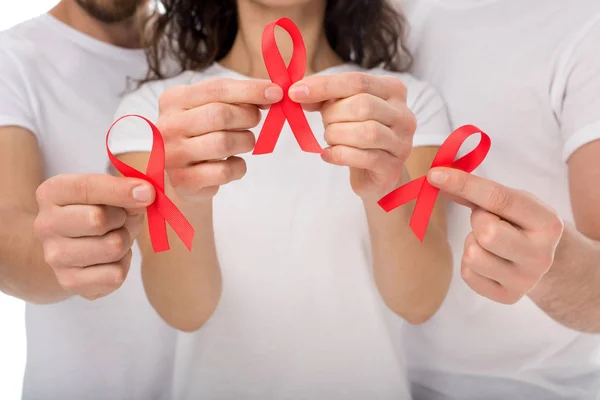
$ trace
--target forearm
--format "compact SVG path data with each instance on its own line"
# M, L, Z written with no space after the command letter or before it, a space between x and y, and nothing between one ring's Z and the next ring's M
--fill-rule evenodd
M445 226L432 217L425 239L422 244L416 237L409 226L412 207L404 206L387 213L374 202L365 202L372 247L375 280L384 301L393 311L411 323L417 324L425 322L438 310L446 296L452 275L452 260L450 248L446 239ZM409 180L405 172L405 181Z
M572 225L566 224L563 235L556 250L553 264L549 271L529 294L530 298L553 319L569 328L585 332L600 333L600 242L592 240L581 233Z
M212 201L201 204L186 204L182 202L177 202L179 208L194 227L195 235L191 253L169 227L169 233L170 251L155 254L147 245L148 250L144 252L142 273L145 289L150 302L162 318L169 324L177 329L188 332L198 330L209 318L216 308L221 294L221 277L215 248L212 218Z
M33 231L33 227L36 214L32 212L17 209L13 207L8 207L0 210L0 291L31 303L46 304L62 301L70 296L59 284L53 271L45 262L41 244L36 238Z

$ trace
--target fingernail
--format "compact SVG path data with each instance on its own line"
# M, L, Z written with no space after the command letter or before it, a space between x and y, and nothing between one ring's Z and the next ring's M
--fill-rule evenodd
M292 86L289 91L289 95L294 98L300 100L309 96L309 87L305 85L301 84L296 86Z
M278 86L271 86L266 89L264 94L266 99L270 101L277 101L282 99L283 95L283 90Z
M141 202L146 202L150 200L151 196L151 191L149 187L145 185L142 185L135 187L132 192L132 193L134 200Z
M447 175L445 172L441 171L431 171L428 180L432 183L441 184L445 182Z

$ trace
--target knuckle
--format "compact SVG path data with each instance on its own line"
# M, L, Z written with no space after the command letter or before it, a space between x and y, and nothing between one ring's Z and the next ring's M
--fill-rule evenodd
M227 183L233 180L234 174L234 170L233 166L229 163L221 163L215 172L216 178L217 181L221 183Z
M406 106L401 108L399 115L402 121L403 130L412 136L415 134L418 124L417 119L413 111Z
M508 189L501 185L496 183L495 182L492 186L490 194L490 200L496 210L502 212L510 208L512 204L513 199Z
M326 78L322 78L324 79L320 79L320 81L317 85L317 87L320 87L321 92L324 94L328 94L329 92L329 88L330 80Z
M374 106L371 96L364 94L359 94L354 101L354 108L353 112L356 118L360 120L367 120L372 115Z
M53 180L49 179L42 183L36 190L36 200L38 203L38 205L44 204L50 202L52 197L52 192Z
M407 87L403 80L397 78L390 75L390 79L389 83L392 88L393 88L394 92L398 97L402 98L406 98L408 91Z
M228 132L219 131L213 134L214 145L213 143L215 153L229 155L233 154L235 149L236 141L234 135L226 133Z
M262 116L261 112L259 108L254 106L249 108L248 113L248 121L250 126L248 127L256 127L260 122L262 118Z
M114 273L112 275L112 283L115 288L115 289L122 286L126 279L127 273L125 266L123 266L119 263L118 265L119 267L115 269Z
M370 83L370 79L369 75L363 73L358 72L350 74L348 81L348 83L355 92L360 93L367 93L369 89Z
M130 247L130 243L129 236L126 230L122 229L117 231L111 232L106 238L106 249L109 254L115 257L119 256L127 252Z
M362 124L362 131L361 133L365 141L372 144L377 142L380 135L380 127L377 122L373 121L367 121Z
M174 144L176 143L167 143L165 140L165 169L170 170L177 167L182 165L186 165L190 161L189 146L187 146L182 143Z
M34 221L33 228L36 236L41 238L46 236L52 232L52 225L49 219L45 218L42 214L38 214Z
M55 275L60 286L70 292L76 292L80 289L81 285L80 279L78 277L77 271L73 270L74 271L61 271Z
M471 266L475 264L478 257L479 250L479 246L475 243L468 243L465 247L463 257L463 261L466 265L470 265Z
M178 85L167 89L163 93L159 98L158 103L160 113L161 112L168 109L179 102L183 98L187 95L188 90L188 86L184 85Z
M455 177L449 178L452 180L451 184L454 185L459 193L467 193L469 190L469 184L468 180L464 177L462 176L458 176L460 177Z
M206 82L205 88L204 88L211 99L220 99L224 98L227 93L228 79L217 79Z
M225 129L231 122L232 114L229 108L225 104L217 103L213 103L207 108L207 112L208 124L216 130L221 129Z
M485 248L488 248L494 244L498 239L498 228L492 221L487 221L482 224L479 234L477 236L477 240L479 244Z
M197 175L192 168L177 168L169 171L169 179L172 187L177 191L185 195L190 196L194 195L199 188L199 185L193 185L194 181L199 181L193 178ZM199 166L195 168L202 168Z
M90 207L87 214L87 219L88 227L94 232L102 231L107 226L108 222L108 218L104 209L99 207Z
M469 267L464 263L464 259L463 262L462 266L461 264L461 269L460 271L461 277L465 282L469 283L472 279L473 274Z
M165 145L173 141L179 132L177 128L176 116L172 114L167 116L160 117L157 122L157 126L159 130L163 136L165 141Z
M44 260L50 267L55 268L59 267L63 262L65 258L65 255L62 249L57 245L53 243L47 243L44 247Z
M381 159L382 159L381 154L379 151L369 151L365 154L367 154L366 165L367 169L372 169L380 163Z
M180 188L182 185L183 181L182 170L179 168L170 168L168 172L168 176L169 180L170 183L173 188Z
M73 184L73 188L74 192L79 199L85 204L89 204L90 194L90 185L89 181L87 177L84 176L79 179L74 180Z
M564 223L562 219L558 217L555 213L553 213L554 215L549 224L547 231L550 237L556 240L560 239L562 236L564 229Z
M214 186L208 186L201 189L200 194L203 198L211 198L215 196L218 192L220 188L220 186L216 185Z

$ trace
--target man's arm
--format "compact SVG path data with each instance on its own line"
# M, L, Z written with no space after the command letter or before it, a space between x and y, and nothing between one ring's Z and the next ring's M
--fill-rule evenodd
M0 127L0 291L33 303L51 303L61 301L69 296L58 283L53 271L45 262L41 244L36 238L34 232L34 223L38 210L36 199L36 190L43 180L43 167L42 158L34 135L22 128L16 127Z
M407 205L386 213L375 203L366 205L373 255L375 281L388 307L411 323L418 324L426 322L440 307L446 296L452 275L452 257L446 234L446 202L440 195L437 202L423 244L416 238L409 225L413 207ZM413 150L407 162L403 182L409 182L410 176L417 177L426 175L438 148L434 147L418 147Z
M554 262L549 271L530 294L531 298L553 319L575 330L593 333L600 333L600 139L587 145L575 152L569 159L569 170L570 192L575 221L574 225L567 223L562 237L556 250Z

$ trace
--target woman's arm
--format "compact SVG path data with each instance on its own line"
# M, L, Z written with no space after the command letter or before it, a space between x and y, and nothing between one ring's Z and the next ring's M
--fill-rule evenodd
M368 219L373 256L375 280L383 299L390 309L411 323L418 324L426 322L440 307L446 296L452 275L452 256L446 233L446 201L439 195L424 241L420 243L408 224L414 207L406 205L387 213L376 202L364 202ZM411 177L418 177L426 175L438 148L434 147L419 147L413 149L404 169L402 184L410 181Z
M193 331L199 329L215 311L221 294L221 276L215 247L212 214L212 200L221 185L243 178L246 172L244 159L235 156L252 150L255 143L254 134L249 130L260 122L260 106L278 102L283 94L279 87L267 81L250 80L246 81L222 79L203 82L195 85L174 87L164 92L159 101L159 115L157 125L164 138L167 176L165 192L195 228L195 236L190 252L168 227L171 248L168 252L154 253L147 229L143 230L138 240L142 253L142 271L144 286L149 300L158 313L168 324L182 331ZM118 156L122 161L141 171L145 170L149 157L149 153L129 151Z
M290 94L293 100L303 103L307 109L321 111L326 128L325 138L329 145L322 156L325 162L350 168L350 184L365 205L369 224L374 262L375 279L384 300L393 311L411 323L422 323L434 314L446 296L451 276L451 256L445 233L445 205L440 201L437 206L425 241L421 244L408 226L412 208L406 205L386 214L377 203L379 199L401 184L409 181L409 176L421 177L427 173L437 148L412 148L417 120L423 133L438 138L447 133L448 125L443 104L437 96L429 96L433 91L421 90L421 98L409 109L407 102L407 89L397 77L353 72L336 75L309 77L291 87ZM438 120L439 113L445 117Z
M221 293L221 277L215 249L212 220L212 199L196 202L186 201L185 197L177 196L171 185L166 182L166 194L178 207L194 227L195 235L191 253L168 226L168 232L171 251L154 253L150 240L147 221L138 239L142 255L142 276L146 293L151 304L165 321L177 329L188 332L197 330L205 323L215 310ZM128 153L118 157L124 162L141 171L145 170L149 157L149 153Z

